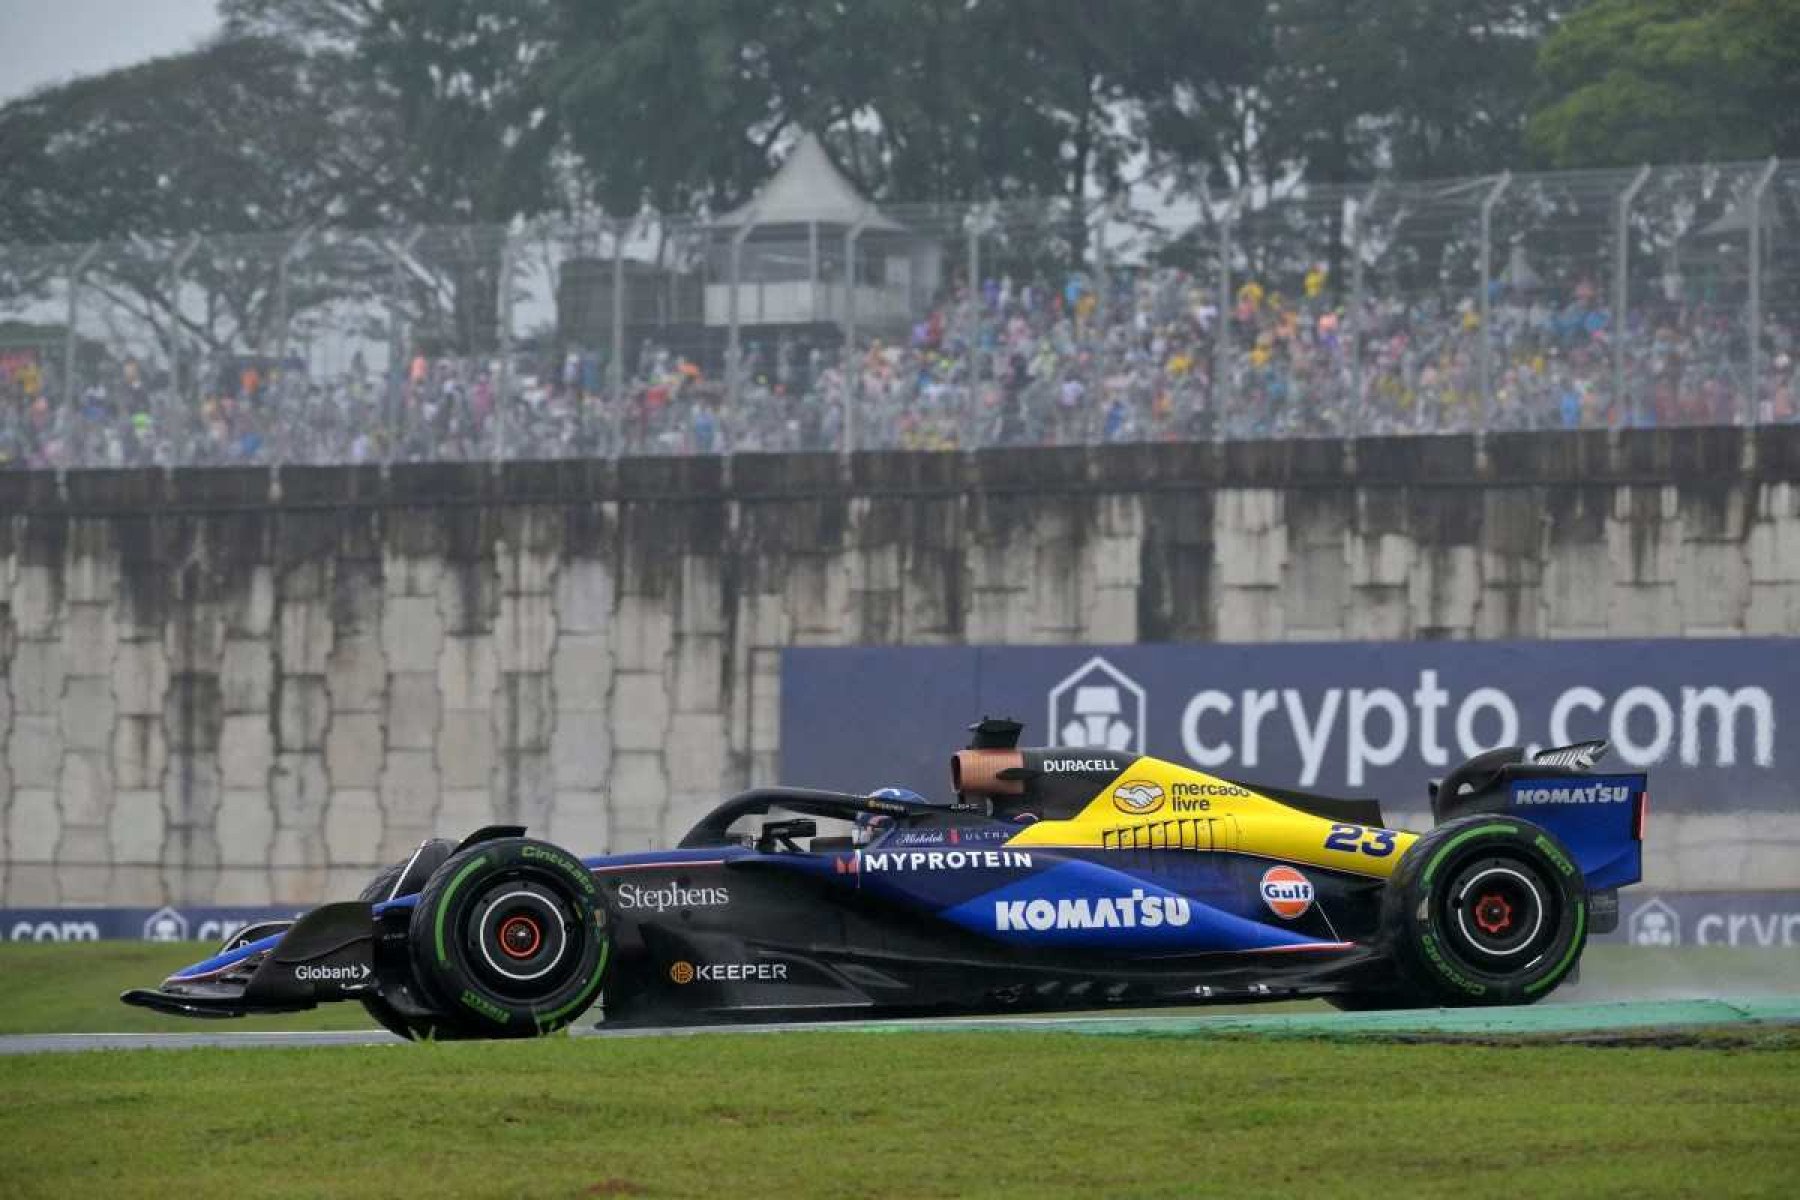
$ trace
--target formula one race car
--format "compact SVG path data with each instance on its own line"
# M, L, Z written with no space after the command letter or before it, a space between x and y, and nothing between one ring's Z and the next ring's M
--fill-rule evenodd
M167 1012L205 1017L296 1011L327 1001L360 1000L383 1026L407 1038L527 1037L561 1029L598 1002L607 1025L1037 1011L1320 996L1347 1008L1534 1003L1575 969L1589 933L1617 923L1617 888L1639 880L1647 790L1643 774L1592 774L1604 741L1539 753L1497 749L1465 763L1431 791L1435 828L1423 835L1386 828L1378 804L1226 779L1152 758L1083 749L1020 750L1018 723L985 719L952 763L953 802L887 788L870 796L785 788L751 790L719 805L672 850L580 859L511 827L486 828L457 844L435 838L378 876L356 902L327 904L296 920L241 930L214 955L122 1000Z

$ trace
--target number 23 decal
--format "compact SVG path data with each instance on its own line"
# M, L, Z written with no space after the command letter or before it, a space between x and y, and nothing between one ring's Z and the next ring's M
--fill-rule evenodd
M1394 851L1396 842L1396 832L1383 829L1373 829L1351 824L1333 824L1330 833L1324 843L1324 848L1351 853L1360 853L1373 857L1386 857Z

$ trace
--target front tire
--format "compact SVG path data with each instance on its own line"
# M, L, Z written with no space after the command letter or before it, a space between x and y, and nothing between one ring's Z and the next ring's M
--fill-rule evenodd
M1529 1004L1543 998L1568 976L1578 962L1587 937L1587 899L1584 879L1566 847L1549 830L1511 816L1479 815L1446 822L1421 838L1408 852L1388 882L1381 915L1382 934L1397 966L1408 1002L1450 1006Z
M459 1040L469 1036L460 1025L444 1019L412 1017L404 1014L384 997L375 995L362 998L361 1003L370 1016L384 1028L402 1038L417 1041ZM427 874L448 859L456 849L455 841L438 838L425 841L412 858L392 864L376 875L358 896L360 900L374 904L391 900L403 876L410 871Z
M451 857L429 878L411 918L408 937L414 974L433 1006L450 1015L468 1035L482 1037L532 1037L558 1031L580 1016L598 997L610 952L608 919L591 872L569 853L547 843L525 838L505 838L478 844Z

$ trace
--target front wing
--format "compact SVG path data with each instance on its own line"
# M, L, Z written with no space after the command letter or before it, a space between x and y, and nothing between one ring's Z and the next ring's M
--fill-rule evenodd
M248 941L241 935L228 940L217 955L168 977L155 989L133 989L120 996L125 1003L176 1015L226 1018L257 1014L301 1011L328 1001L355 999L376 994L381 988L373 954L377 928L374 906L363 901L325 904L278 931Z

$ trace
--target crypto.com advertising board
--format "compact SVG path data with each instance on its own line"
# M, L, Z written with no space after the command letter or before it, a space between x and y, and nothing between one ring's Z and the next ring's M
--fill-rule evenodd
M892 783L935 795L948 791L948 754L966 742L965 725L986 714L1025 721L1024 743L1147 753L1240 780L1289 784L1330 794L1379 796L1394 812L1426 809L1426 783L1480 750L1508 744L1547 746L1603 736L1613 743L1608 766L1649 768L1653 812L1800 810L1800 730L1783 723L1800 722L1800 639L1137 645L1113 647L798 648L784 652L782 670L781 778L785 784L859 790Z

